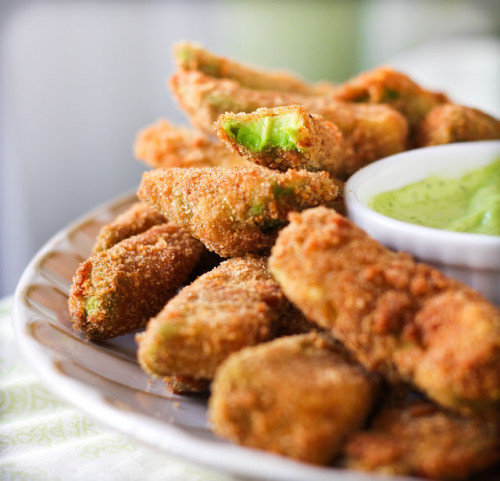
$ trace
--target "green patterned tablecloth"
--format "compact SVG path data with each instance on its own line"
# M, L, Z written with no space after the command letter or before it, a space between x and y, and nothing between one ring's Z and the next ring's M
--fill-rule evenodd
M204 470L173 458L165 454L138 444L132 440L103 428L87 418L84 414L61 401L43 386L43 382L23 361L15 343L10 316L11 299L0 301L0 481L56 481L91 480L122 481L126 480L163 481L177 480L188 481L228 481L234 478Z

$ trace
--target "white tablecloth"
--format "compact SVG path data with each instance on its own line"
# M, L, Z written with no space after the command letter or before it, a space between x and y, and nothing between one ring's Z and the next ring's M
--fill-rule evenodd
M236 478L206 470L171 457L166 454L141 445L132 440L108 430L96 424L85 415L60 400L44 387L43 382L24 362L16 347L10 315L11 299L0 300L0 481L87 481L91 480L122 481L126 480L163 481L179 480L186 481L230 481Z

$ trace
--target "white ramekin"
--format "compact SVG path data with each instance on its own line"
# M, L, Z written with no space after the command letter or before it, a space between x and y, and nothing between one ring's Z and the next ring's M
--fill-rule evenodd
M485 165L500 157L500 141L483 141L477 142L459 143L407 151L370 164L350 177L345 186L345 198L348 217L373 237L392 249L408 252L420 261L432 264L447 274L460 280L481 292L492 302L500 305L500 236L454 232L425 227L404 222L385 216L368 207L368 203L376 194L401 187L433 175L451 178L461 177L465 172Z

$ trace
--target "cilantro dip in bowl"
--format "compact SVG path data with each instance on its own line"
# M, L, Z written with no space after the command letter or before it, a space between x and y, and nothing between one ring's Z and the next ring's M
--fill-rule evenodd
M410 253L418 260L435 266L447 274L460 280L479 291L492 302L500 305L500 237L499 233L500 213L498 205L500 150L500 140L450 144L407 151L370 164L353 175L346 183L344 192L348 217L372 236L390 248Z

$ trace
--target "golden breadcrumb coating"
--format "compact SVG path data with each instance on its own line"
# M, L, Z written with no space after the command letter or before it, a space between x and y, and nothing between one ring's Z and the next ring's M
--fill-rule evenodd
M166 389L171 393L180 395L201 394L206 394L209 392L211 380L182 375L174 375L172 376L165 376L163 379Z
M448 97L443 93L426 90L419 85L406 75L387 66L382 66L375 69L364 72L340 85L335 93L335 99L349 102L387 104L399 111L406 117L412 129L420 123L431 109L440 104L448 102Z
M464 417L448 412L425 400L414 400L398 405L384 405L374 418L369 428L353 434L346 442L344 448L344 465L350 468L394 475L420 476L436 479L463 479L476 472L486 469L500 460L500 427L498 422L471 417Z
M377 160L407 150L409 143L409 131L408 124L403 115L388 105L366 104L351 104L343 102L331 101L329 105L317 111L324 119L334 124L342 133L346 150L343 164L339 165L336 170L336 174L340 179L345 179L361 168Z
M180 42L174 46L173 52L175 61L179 69L199 71L216 78L225 78L234 80L246 88L258 90L273 90L285 92L294 92L306 95L317 95L334 88L333 85L328 84L328 90L324 83L317 85L310 84L287 72L268 71L243 64L224 57L215 55L198 44L189 42Z
M181 108L185 111L193 125L209 133L213 133L213 124L221 114L228 112L252 112L262 107L271 108L290 105L301 105L306 112L319 115L336 126L343 135L345 152L345 165L336 171L337 176L345 178L361 167L373 161L405 150L408 143L408 125L404 116L388 105L356 104L334 100L329 96L320 96L314 97L284 92L249 90L230 80L213 78L196 71L177 71L170 81L170 87Z
M344 144L342 135L334 125L317 115L307 114L300 105L271 108L261 108L251 113L226 113L219 116L215 125L216 133L231 151L244 157L248 160L268 168L285 171L291 168L313 171L325 171L334 176L342 167L346 150ZM254 138L257 137L261 146L258 151L250 145L246 145L238 135L239 129L259 122L263 123L261 128L254 128ZM274 127L275 135L280 137L283 146L276 142L272 143L269 139L269 125L284 118L283 125Z
M97 253L105 250L113 246L122 240L141 233L156 225L168 222L166 218L155 211L144 202L136 202L124 212L116 217L113 221L103 226L99 233L93 248L93 253Z
M285 173L276 172L258 166L226 168L159 169L144 173L138 192L138 197L199 239L211 250L223 257L239 256L248 253L260 253L268 251L273 244L278 231L286 222L288 211L300 211L309 207L326 204L335 200L338 194L338 187L326 172L313 173L304 171L289 170Z
M414 261L408 254L393 252L386 248L344 217L327 208L320 207L290 215L291 224L281 231L272 252L270 268L286 294L307 317L333 333L349 349L353 351L361 363L395 381L403 380L411 382L439 403L459 411L500 415L500 311L479 294L461 283L446 276L435 268Z
M273 107L298 104L303 105L306 111L310 111L310 105L325 105L327 99L323 97L310 97L291 92L283 92L268 90L253 90L242 86L232 79L216 78L197 71L177 70L169 81L169 87L182 110L186 113L193 125L210 135L214 134L213 124L220 115L226 112L251 112L263 107Z
M454 104L447 103L433 108L426 116L422 123L418 126L417 139L417 145L420 147L445 144L456 142L474 141L483 140L495 140L500 139L500 121L493 117L477 109Z
M128 333L145 326L150 317L156 314L181 286L198 262L201 255L205 250L202 244L176 225L169 223L155 226L143 233L124 240L106 250L93 255L80 265L73 279L69 300L69 310L76 330L80 331L90 340L102 340Z
M201 167L212 166L231 167L235 165L242 165L246 163L242 158L232 153L221 143L203 133L181 127L176 127L162 118L156 123L146 127L139 132L135 140L134 149L135 157L153 168L182 167Z
M338 455L345 437L350 433L360 428L372 408L377 392L377 383L375 378L351 360L337 344L316 333L281 338L258 346L246 348L230 356L219 368L212 384L212 394L209 400L209 418L215 434L242 445L268 451L310 463L328 464Z
M288 319L293 308L267 269L267 258L248 256L244 258L232 258L222 263L215 269L201 276L191 284L183 288L148 325L145 332L137 335L139 362L145 371L157 376L179 375L211 379L219 365L232 353L244 347L266 341L275 336L282 321L281 317Z

